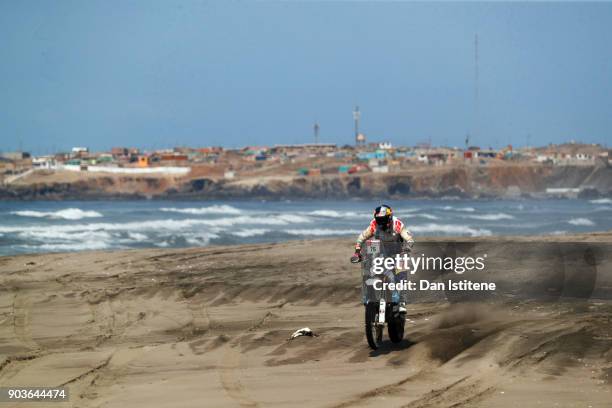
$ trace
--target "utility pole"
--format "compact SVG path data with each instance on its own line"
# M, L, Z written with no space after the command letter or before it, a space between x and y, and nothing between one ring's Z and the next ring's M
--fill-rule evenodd
M531 138L531 134L529 133L528 132L526 140L527 142L527 146L525 147L530 148L531 143L530 142Z
M474 129L472 133L476 139L478 139L479 133L479 40L478 35L476 32L474 42L474 105Z
M353 109L354 128L355 144L359 146L359 125L361 114L359 108L359 106L355 106L354 111Z

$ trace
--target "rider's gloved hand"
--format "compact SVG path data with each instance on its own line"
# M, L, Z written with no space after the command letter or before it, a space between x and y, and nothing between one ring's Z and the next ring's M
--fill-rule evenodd
M361 254L361 246L358 244L356 244L355 249L355 251L352 257L351 256L351 261L352 263L356 263L361 262L362 259Z

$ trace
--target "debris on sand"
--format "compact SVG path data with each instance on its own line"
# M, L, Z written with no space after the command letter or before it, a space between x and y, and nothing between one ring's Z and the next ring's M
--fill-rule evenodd
M288 340L292 340L298 337L305 336L314 337L318 337L318 334L314 333L310 328L306 327L295 331L290 337Z

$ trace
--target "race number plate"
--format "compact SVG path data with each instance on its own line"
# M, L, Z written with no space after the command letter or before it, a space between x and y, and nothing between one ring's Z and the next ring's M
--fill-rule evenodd
M380 240L368 240L366 246L367 254L374 257L379 255L380 253Z

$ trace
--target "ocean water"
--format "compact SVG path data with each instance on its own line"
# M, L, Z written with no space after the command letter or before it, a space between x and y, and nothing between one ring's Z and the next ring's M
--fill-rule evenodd
M0 202L0 255L41 252L53 252L161 247L168 248L267 242L277 242L293 239L325 237L354 237L368 225L374 207L380 203L372 201L293 201L282 202L216 201L63 201L59 202ZM612 199L592 200L416 200L388 201L397 215L406 223L415 236L458 236L559 234L608 230L612 229Z

